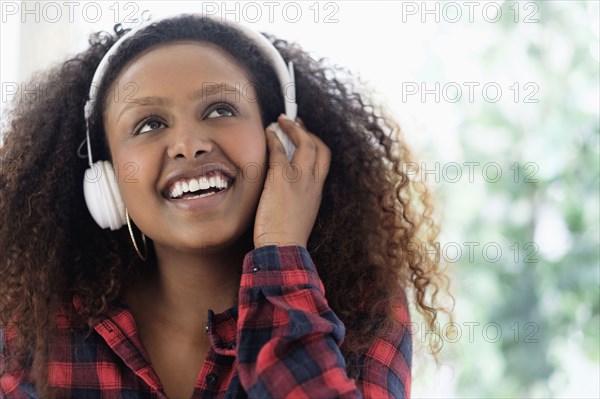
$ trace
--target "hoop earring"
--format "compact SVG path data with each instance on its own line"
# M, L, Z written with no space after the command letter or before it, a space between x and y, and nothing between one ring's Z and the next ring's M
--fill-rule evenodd
M127 209L125 209L126 217L126 219L129 231L131 240L134 248L138 256L142 261L146 261L147 257L147 250L146 237L142 232L142 240L144 245L144 249L145 255L142 255L139 249L135 239L131 225L130 218Z

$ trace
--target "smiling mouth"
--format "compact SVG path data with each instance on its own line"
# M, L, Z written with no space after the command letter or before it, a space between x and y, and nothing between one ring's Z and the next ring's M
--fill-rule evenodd
M168 200L179 201L192 200L207 197L228 189L232 183L230 179L218 172L212 172L205 175L194 178L183 178L170 185L164 194Z

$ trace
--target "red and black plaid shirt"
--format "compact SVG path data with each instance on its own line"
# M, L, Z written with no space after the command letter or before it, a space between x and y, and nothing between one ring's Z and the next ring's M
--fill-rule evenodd
M238 304L217 315L209 309L207 331L211 346L200 371L192 398L394 398L408 398L410 394L411 370L411 336L408 328L378 339L361 361L363 368L357 380L348 378L339 348L345 335L345 327L327 304L322 282L307 250L298 246L264 246L245 255ZM130 307L119 300L113 302L109 310L94 322L95 333L83 341L83 332L73 328L69 323L68 312L76 311L81 302L76 295L58 319L59 328L65 332L60 340L52 345L48 366L51 387L63 389L64 398L86 399L147 398L163 399L167 397L140 339ZM0 376L0 398L5 399L39 398L26 369L18 373ZM5 356L14 337L9 327L5 333L0 329L0 353ZM398 306L397 317L407 326L409 319L404 302ZM3 367L0 355L0 372Z

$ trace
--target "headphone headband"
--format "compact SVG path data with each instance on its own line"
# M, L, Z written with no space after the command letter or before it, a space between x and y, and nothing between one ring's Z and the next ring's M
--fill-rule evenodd
M279 80L283 96L286 116L292 120L296 119L297 108L295 90L295 80L293 66L291 61L286 65L285 61L279 52L269 40L260 33L246 26L240 24L222 21L214 17L201 14L186 14L189 15L196 15L213 20L236 30L254 43L272 66ZM96 95L98 87L107 69L110 59L118 50L123 43L138 32L145 29L152 24L175 17L177 15L169 15L143 23L131 29L118 39L102 58L94 74L90 87L88 99L84 108L84 114L86 122L86 137L89 166L93 165L89 126L92 111L97 100Z

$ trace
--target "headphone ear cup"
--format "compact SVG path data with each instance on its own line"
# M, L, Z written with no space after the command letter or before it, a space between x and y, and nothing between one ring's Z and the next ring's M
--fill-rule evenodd
M104 229L109 228L112 230L117 230L126 224L125 209L116 181L114 170L109 161L98 161L85 171L84 180L84 195L89 212L98 225Z

